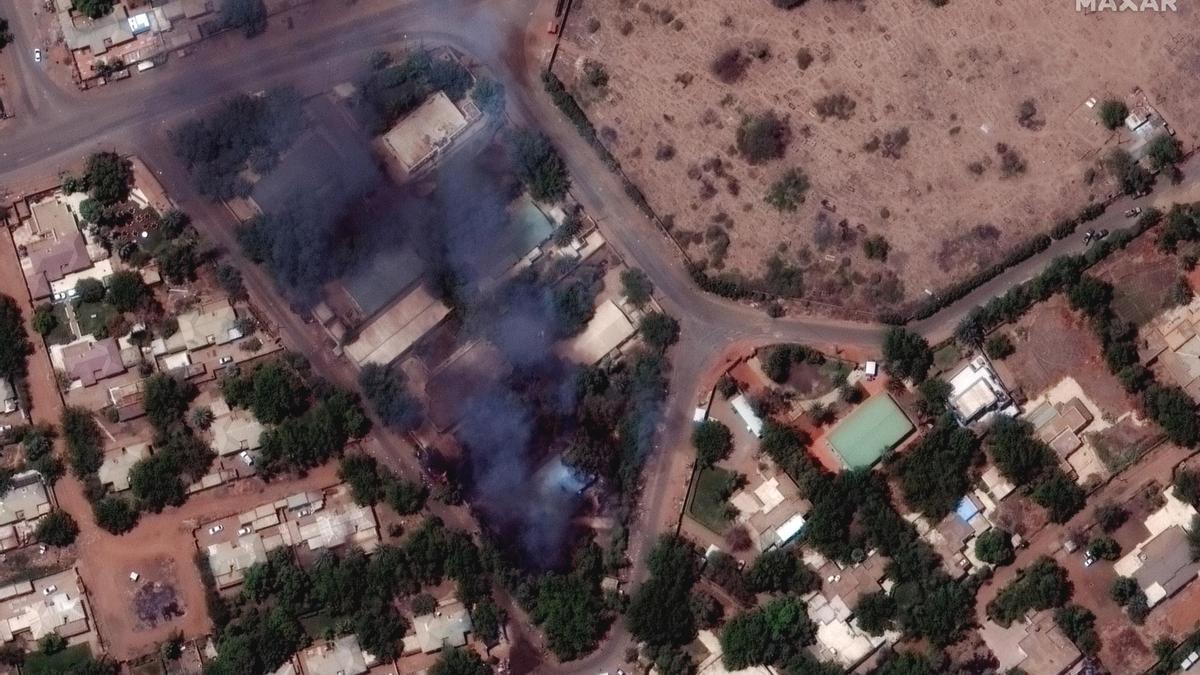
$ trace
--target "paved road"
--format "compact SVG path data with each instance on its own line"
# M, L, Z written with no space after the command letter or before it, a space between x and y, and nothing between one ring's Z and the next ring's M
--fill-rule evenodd
M18 194L75 165L92 150L113 148L142 155L164 179L174 197L204 225L206 235L238 258L230 215L190 193L183 171L165 148L165 131L225 95L289 83L314 94L354 75L368 53L413 39L449 44L473 56L505 84L509 94L509 116L519 123L540 125L558 145L574 177L576 195L618 252L651 275L664 308L681 321L682 341L674 350L671 390L654 452L648 457L640 512L629 546L638 571L652 540L678 513L671 482L683 480L686 444L692 399L710 367L731 344L750 345L784 341L813 342L878 349L884 328L805 315L771 320L762 311L705 294L692 284L676 248L650 224L625 194L622 185L552 105L537 78L545 37L540 29L553 2L545 0L362 0L352 7L323 0L296 12L292 31L275 25L256 41L229 34L209 41L190 56L108 87L84 93L56 87L43 68L32 60L33 39L29 4L0 0L0 14L12 20L16 43L3 54L19 94L7 104L18 117L0 131L0 193ZM291 347L309 353L318 369L333 381L353 385L353 371L322 348L319 336L289 311L263 272L240 260L250 292ZM916 326L934 339L946 336L971 307L1035 273L1051 257L1079 245L1071 239L993 281L974 294ZM618 625L609 641L591 657L562 667L559 672L612 672L622 659L627 637ZM416 465L403 439L384 434L385 458L411 472ZM1114 231L1121 224L1111 212L1100 225Z

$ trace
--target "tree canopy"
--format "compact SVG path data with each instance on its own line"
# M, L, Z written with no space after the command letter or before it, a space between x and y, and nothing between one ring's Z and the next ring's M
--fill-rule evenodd
M697 463L701 466L710 466L727 457L732 449L732 434L728 427L718 420L708 419L694 426L692 434L692 443L696 451Z
M935 426L901 458L900 472L901 486L906 502L935 522L939 521L953 510L971 485L970 468L980 457L978 440L972 432L960 426L950 416L943 416Z
M429 670L430 675L491 675L492 671L491 667L484 663L474 651L460 648L445 648L441 654L438 660Z
M408 390L406 379L402 372L389 367L376 364L367 364L360 370L359 383L367 400L385 425L403 431L414 429L420 425L423 414L423 408L419 400Z
M35 532L36 539L42 543L52 546L61 547L68 546L74 542L79 532L79 526L69 513L61 509L54 509L40 519Z
M933 355L928 343L923 337L899 327L891 327L884 336L883 355L885 367L895 376L904 379L910 379L918 383L924 380L933 362Z
M686 540L675 536L665 535L659 539L650 555L648 565L650 578L637 589L632 598L626 613L626 622L632 634L642 641L654 645L687 645L696 635L695 620L690 609L691 589L697 578L697 558L694 546Z
M1012 534L1000 528L992 528L977 537L975 543L975 552L977 557L984 562L999 566L1010 564L1016 558L1012 545Z
M1039 558L1016 579L1003 588L987 606L987 614L994 621L1004 627L1021 618L1027 611L1049 609L1062 606L1071 597L1072 587L1066 571L1051 558L1043 556Z
M21 312L16 301L9 296L0 293L0 378L9 379L22 379L27 371L27 357L31 350L31 346L24 325Z
M133 179L132 167L130 162L114 152L101 152L90 155L86 163L85 178L90 196L102 205L108 206L122 202L128 198ZM101 14L105 13L113 6L109 0L77 0L89 4L89 10L109 3Z
M805 603L794 596L786 596L771 600L762 607L741 614L728 621L720 635L724 664L730 671L739 670L756 665L781 664L798 655L802 649L815 641L816 627L808 617Z
M536 201L557 202L565 196L570 186L570 177L564 162L547 137L540 132L521 128L514 133L509 143L509 156L519 177Z

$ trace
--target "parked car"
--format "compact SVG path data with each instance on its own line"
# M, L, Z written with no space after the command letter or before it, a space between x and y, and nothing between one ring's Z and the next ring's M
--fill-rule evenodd
M253 458L248 451L243 450L239 454L239 458L248 466L253 466L254 462Z
M42 59L42 53L40 48L36 48L34 51L34 59L36 63L40 63Z
M1101 240L1105 238L1109 235L1109 230L1105 229L1102 229L1096 234L1095 239L1097 240Z
M217 534L223 530L223 526L219 524L209 527L208 532L210 534Z
M237 531L239 536L242 536L251 533L252 529L250 526L243 526Z
M55 592L57 589L56 585L49 585L43 589L43 595L49 595Z
M1134 207L1124 212L1124 216L1127 218L1131 218L1140 215L1141 211L1142 211L1140 207Z
M1093 565L1098 559L1090 553L1085 553L1083 560L1084 567L1089 567Z
M1085 245L1089 245L1096 236L1095 230L1088 229L1084 234L1083 240Z
M234 356L222 356L218 361L218 365L224 365L229 363L234 360Z

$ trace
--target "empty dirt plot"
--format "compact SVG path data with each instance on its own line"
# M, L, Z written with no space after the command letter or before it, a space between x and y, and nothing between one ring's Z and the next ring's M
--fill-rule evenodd
M1120 319L1142 326L1167 308L1176 305L1186 296L1179 296L1179 286L1187 284L1178 257L1160 252L1152 236L1141 236L1118 255L1110 256L1095 267L1089 273L1113 285L1113 309Z
M1070 310L1064 297L1057 295L1028 312L1011 332L1017 351L996 365L1003 380L1027 399L1032 399L1069 376L1076 380L1090 399L1099 407L1106 419L1114 420L1137 406L1125 393L1118 380L1110 373L1102 356L1099 342L1084 319Z
M997 260L1012 246L1115 189L1102 175L1087 185L1085 173L1108 147L1130 140L1126 131L1106 132L1084 101L1115 95L1133 106L1139 87L1189 148L1200 130L1200 39L1190 30L1198 14L1193 2L1171 14L1077 13L1071 1L1003 0L981 4L954 0L940 9L927 2L807 2L788 12L765 0L586 0L573 9L555 71L583 106L603 140L691 256L712 274L731 271L813 299L870 309L911 301ZM783 211L765 203L773 185L795 168L803 172L775 196ZM739 130L750 117L768 132L739 142ZM778 256L774 275L767 276L769 259ZM783 124L773 125L760 116L769 113Z

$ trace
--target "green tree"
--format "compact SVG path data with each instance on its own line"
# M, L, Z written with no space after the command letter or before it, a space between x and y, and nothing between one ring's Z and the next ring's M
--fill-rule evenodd
M791 595L771 600L761 608L749 611L735 617L726 624L720 635L724 666L731 670L739 670L756 665L780 664L799 655L801 650L815 641L816 627L808 617L805 603Z
M192 426L199 430L208 430L215 420L214 412L207 406L200 406L192 410L190 417L190 422Z
M639 308L644 307L651 299L654 289L653 283L645 272L637 268L629 268L622 271L620 275L620 280L622 287L622 292L632 305Z
M979 457L979 442L972 432L959 426L952 418L945 416L914 447L901 458L900 483L906 502L936 523L952 511L970 487L970 468Z
M148 419L155 428L161 431L181 423L188 406L197 393L196 387L190 383L162 373L158 373L144 380L143 403Z
M1126 606L1133 597L1142 592L1140 587L1136 580L1130 577L1122 576L1118 576L1113 582L1110 588L1110 597L1119 605Z
M919 335L898 327L891 327L884 336L883 353L885 367L895 376L902 379L910 379L918 383L924 380L933 362L933 355L927 341Z
M890 249L890 245L887 239L882 235L874 235L864 239L862 246L864 254L868 259L886 262Z
M948 411L949 398L953 390L952 386L947 382L939 378L935 378L923 381L918 387L918 391L921 397L917 404L920 412L927 417L934 418L940 417Z
M250 408L256 418L265 424L280 424L285 419L302 413L308 406L309 392L299 377L292 369L280 362L274 361L257 367L252 376L253 387Z
M476 637L488 645L493 645L497 643L507 619L506 613L493 602L491 597L475 605L471 612L473 631Z
M186 487L180 479L180 468L174 457L161 451L155 455L139 460L130 468L129 477L131 491L143 508L157 513L167 506L179 506L186 500Z
M898 652L878 669L873 671L873 675L934 675L945 671L933 663L928 656L914 652ZM948 0L931 0L936 6L939 2L943 5Z
M1051 475L1042 481L1036 486L1031 494L1032 499L1037 503L1047 509L1049 519L1055 523L1064 523L1081 510L1086 500L1086 493L1079 485L1059 469L1055 468Z
M861 629L872 635L879 636L885 632L893 629L895 617L897 610L895 601L884 591L878 591L873 593L862 596L854 609L855 620Z
M790 550L775 549L759 554L746 573L745 580L748 590L755 593L762 592L793 593L800 595L820 588L820 577L806 565Z
M61 425L68 447L68 459L71 465L73 474L78 478L83 479L97 472L103 460L101 430L89 410L67 406L62 413Z
M1095 615L1089 610L1079 605L1072 603L1057 609L1054 616L1055 622L1067 637L1073 641L1080 650L1086 654L1093 655L1099 650L1099 637L1095 630Z
M339 480L349 485L355 502L364 506L376 504L384 498L387 479L381 473L378 463L374 458L367 455L357 454L348 454L342 458L338 473Z
M565 196L570 186L570 179L566 166L561 157L545 135L536 131L521 129L514 133L509 144L509 155L518 175L535 200L546 202L558 202Z
M68 546L74 542L79 532L79 528L76 522L69 513L61 509L54 509L40 519L35 532L35 538L42 543L52 546L63 547Z
M90 155L86 164L86 181L89 187L89 195L101 204L107 206L125 201L128 197L133 178L131 163L114 152L101 152ZM110 0L78 0L78 2L88 3L91 8L105 7L100 14L93 15L90 11L80 10L94 18L106 13L112 6Z
M679 332L679 323L672 317L662 312L648 312L642 319L638 326L640 334L647 344L660 352L664 351L678 340Z
M1177 387L1152 386L1143 393L1143 404L1150 415L1163 429L1172 442L1187 447L1194 447L1200 440L1200 419L1197 415L1196 403L1182 390Z
M997 360L1003 360L1015 352L1015 348L1009 336L1004 333L997 333L987 339L984 349L985 353L991 358Z
M1161 132L1152 139L1147 147L1147 155L1154 170L1160 170L1176 165L1182 158L1182 150L1179 142L1167 133Z
M1012 535L1006 531L999 528L992 528L977 537L975 543L975 554L981 560L992 565L1001 566L1010 564L1016 557L1011 543Z
M1123 148L1116 147L1112 149L1104 159L1104 165L1109 173L1120 185L1123 192L1129 195L1136 195L1146 193L1154 182L1153 176Z
M1100 103L1097 109L1097 113L1101 122L1106 129L1114 130L1123 125L1125 120L1128 115L1128 108L1122 101L1115 99L1106 99Z
M76 297L80 302L89 303L94 303L102 301L105 297L106 291L104 284L100 280L92 278L83 278L76 283L75 289Z
M1111 561L1116 560L1120 555L1121 549L1119 544L1112 538L1108 536L1101 536L1092 539L1088 545L1087 550L1090 555L1096 558Z
M221 24L227 28L241 28L245 37L250 38L257 36L266 30L268 17L266 8L263 0L222 0L219 13Z
M360 370L359 383L368 402L386 426L402 431L409 431L420 426L423 416L423 408L419 400L407 389L407 382L402 372L389 367L376 364L367 364Z
M162 248L155 257L163 276L172 284L182 284L195 280L199 261L196 254L196 245L190 241L177 240Z
M1108 532L1116 531L1127 519L1129 514L1124 508L1111 502L1105 502L1098 506L1095 513L1097 522L1103 531Z
M765 198L766 203L772 206L781 212L795 212L800 204L804 203L807 192L810 187L810 182L804 171L798 168L790 168L784 174L771 185Z
M27 371L27 357L31 350L31 346L23 324L22 314L16 301L9 296L0 293L0 378L9 379L21 379Z
M480 109L486 114L494 116L499 116L503 114L505 107L505 89L503 85L494 79L486 77L482 77L477 80L471 93L472 99Z
M987 606L987 614L994 621L1004 627L1019 619L1029 610L1040 610L1060 607L1071 597L1072 587L1065 570L1049 557L1043 556L1039 558L1016 579L1003 588Z
M135 527L138 520L138 512L124 498L113 496L107 496L93 502L93 509L96 522L101 528L112 534L122 534L131 530Z
M694 427L692 434L692 443L697 455L697 463L703 467L710 466L727 457L732 450L732 434L728 427L718 420L712 419L707 419Z
M491 675L492 669L480 659L475 652L460 648L448 648L443 650L438 660L430 669L430 675Z
M686 645L694 639L696 634L695 617L691 614L689 601L692 587L697 577L695 548L689 541L665 534L657 542L649 557L650 578L637 589L631 599L625 618L631 633L641 641L654 645Z
M1078 310L1091 317L1101 316L1108 311L1113 292L1112 286L1107 283L1089 275L1084 275L1079 281L1071 287L1068 293L1068 298L1072 308Z
M112 0L72 0L72 7L77 11L92 19L98 19L109 13L114 3Z
M66 638L56 632L51 631L38 640L38 651L45 655L53 655L62 652L68 645Z
M790 140L790 130L786 121L772 110L758 115L744 117L736 132L736 146L743 157L751 164L758 164L770 160L782 158Z
M107 293L107 301L120 312L131 312L138 308L144 300L150 297L150 291L141 277L137 272L129 270L115 272L109 279L109 285Z
M36 307L32 321L32 325L35 331L44 337L50 334L58 325L58 321L53 310L53 306L48 303L42 303Z

